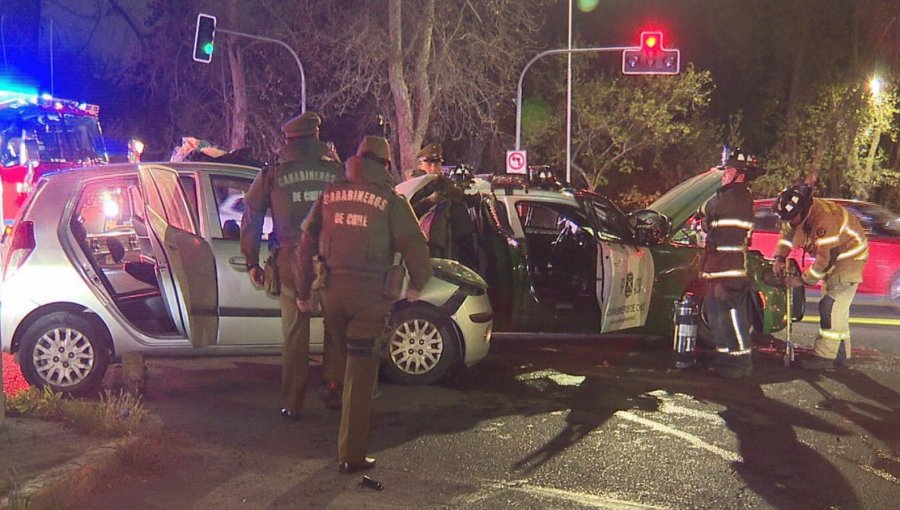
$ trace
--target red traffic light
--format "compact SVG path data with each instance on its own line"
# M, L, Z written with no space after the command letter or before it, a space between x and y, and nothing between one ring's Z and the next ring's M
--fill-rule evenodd
M680 51L676 49L666 49L663 44L663 33L659 31L645 31L640 34L640 47L631 48L623 50L623 57L622 70L623 74L678 74L680 70Z
M659 44L662 39L662 32L644 32L641 34L642 44L642 48L647 49L652 49L656 47L658 42Z

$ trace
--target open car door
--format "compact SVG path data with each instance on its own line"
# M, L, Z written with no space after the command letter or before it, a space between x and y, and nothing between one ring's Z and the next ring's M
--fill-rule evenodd
M216 343L218 324L218 303L215 262L211 247L199 234L198 222L194 217L175 171L162 165L139 165L139 171L144 203L145 221L149 228L149 239L155 253L161 293L177 329L191 341L194 347L203 347Z
M596 293L602 315L600 332L605 333L643 326L647 318L654 277L654 264L652 256L648 248L635 245L633 232L628 223L625 214L617 206L603 196L587 193L578 196L584 210L589 214L596 230L595 236L599 245L596 268L597 279Z

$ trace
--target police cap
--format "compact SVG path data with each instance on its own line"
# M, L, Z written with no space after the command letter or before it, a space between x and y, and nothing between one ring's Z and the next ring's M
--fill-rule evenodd
M317 130L321 124L321 118L318 114L308 111L285 122L281 128L286 138L294 138L313 135L317 134Z
M439 163L443 162L443 152L441 144L436 143L432 143L427 145L418 153L417 158L420 161L432 163Z

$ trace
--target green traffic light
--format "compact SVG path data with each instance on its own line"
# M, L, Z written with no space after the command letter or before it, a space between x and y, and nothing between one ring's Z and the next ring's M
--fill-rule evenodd
M213 42L209 42L202 46L203 52L207 55L212 55L214 48Z

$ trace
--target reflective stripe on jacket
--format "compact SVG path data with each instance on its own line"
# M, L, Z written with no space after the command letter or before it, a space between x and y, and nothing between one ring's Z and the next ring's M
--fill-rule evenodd
M723 187L703 206L704 226L707 233L705 251L700 276L705 279L732 278L743 278L747 276L746 263L746 252L753 225L752 196L745 183L734 182Z
M782 227L782 234L774 253L775 257L787 257L793 248L800 248L815 258L815 262L806 269L802 276L805 283L813 284L829 275L839 276L847 281L862 282L862 274L868 255L868 245L865 232L858 218L839 205L826 199L814 198L807 219L796 228L786 223Z

